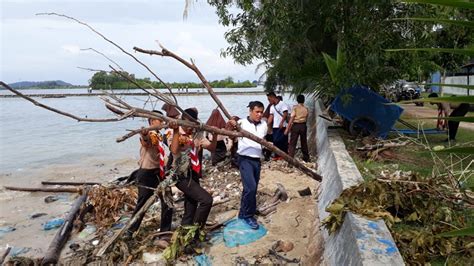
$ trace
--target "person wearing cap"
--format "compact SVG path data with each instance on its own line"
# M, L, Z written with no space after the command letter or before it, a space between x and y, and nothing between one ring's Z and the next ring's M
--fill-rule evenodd
M138 188L138 197L136 206L133 215L135 215L143 206L146 202L153 194L154 190L165 177L165 167L168 157L166 154L167 147L163 142L163 137L158 130L150 130L142 128L140 135L140 152L139 169L133 174L135 175ZM162 194L160 194L161 211L160 232L171 231L172 216L173 210L167 206L163 198ZM139 228L145 213L142 213L138 219L133 223L125 234L126 237L131 237L135 231ZM161 120L150 118L148 120L149 126L161 126ZM162 112L155 110L152 111L162 115Z
M308 163L309 159L309 155L307 141L307 125L306 125L308 114L308 108L304 105L305 99L304 95L297 95L297 105L293 106L290 118L289 124L284 133L286 135L291 132L288 153L289 156L294 158L298 138L300 138L301 148L303 155L303 160Z
M271 92L266 95L268 100L272 105L270 109L270 114L268 120L268 124L273 124L272 133L273 131L273 142L275 146L281 150L286 153L288 152L288 136L284 134L287 126L288 106L282 101L278 98L274 92ZM280 155L273 158L276 159L281 159Z
M170 122L169 127L173 129L173 133L170 140L169 138L167 143L171 143L170 150L173 156L173 169L175 169L178 180L177 179L176 187L183 192L185 197L184 206L184 212L181 225L190 225L197 224L203 227L205 224L211 209L213 200L212 196L204 189L200 185L199 179L202 177L202 149L204 148L211 151L215 150L217 138L213 137L212 141L207 140L204 136L197 136L192 127L182 127L182 132L175 122ZM193 108L184 109L185 114L181 118L187 121L197 121L198 117L197 109Z
M238 140L238 146L237 150L239 167L243 188L240 209L238 217L247 223L249 227L256 230L260 227L255 217L256 211L256 195L260 176L261 164L260 159L262 156L262 146L258 143L250 139L241 136ZM262 120L264 109L264 104L258 101L253 101L248 104L249 112L249 116L236 122L235 120L229 120L228 123L234 127L238 124L243 129L263 139L267 133L268 128L266 122Z

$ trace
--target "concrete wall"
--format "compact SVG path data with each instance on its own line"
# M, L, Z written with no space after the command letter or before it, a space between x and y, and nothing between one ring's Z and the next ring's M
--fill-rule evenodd
M372 221L349 212L345 217L342 227L331 235L323 228L323 235L325 242L324 249L324 262L328 265L404 265L403 260L388 229L382 220ZM335 130L327 128L332 123L318 116L322 113L322 106L321 102L314 102L312 107L316 120L316 126L309 131L316 129L316 145L318 153L318 171L324 177L320 186L319 203L318 202L319 216L321 221L327 217L326 207L341 194L343 190L360 183L363 179L354 162L348 153L342 140Z
M467 84L467 76L450 76L446 78L444 83L447 84ZM453 94L458 95L467 95L467 89L463 88L451 87L447 86L443 86L443 93ZM469 83L470 85L474 85L474 74L469 76ZM474 95L474 93L471 89L470 94L470 95Z

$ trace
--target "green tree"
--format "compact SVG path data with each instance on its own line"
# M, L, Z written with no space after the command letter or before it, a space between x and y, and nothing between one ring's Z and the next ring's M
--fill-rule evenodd
M307 0L291 1L286 0L264 1L257 2L248 0L238 1L224 1L210 0L209 3L214 6L222 24L231 28L224 34L229 44L222 55L233 57L237 63L246 65L258 60L263 60L267 68L266 88L270 90L278 86L290 86L295 93L322 90L330 94L337 93L341 88L332 84L322 53L335 57L338 45L345 53L345 60L341 68L342 85L363 84L378 90L380 85L403 77L415 78L425 75L436 67L432 62L430 56L423 53L387 53L385 49L395 47L417 47L435 42L432 26L426 24L401 22L392 19L409 16L419 16L436 17L439 9L434 6L420 6L391 1L375 1L337 0L333 1L315 0L311 1ZM448 16L453 10L445 10Z

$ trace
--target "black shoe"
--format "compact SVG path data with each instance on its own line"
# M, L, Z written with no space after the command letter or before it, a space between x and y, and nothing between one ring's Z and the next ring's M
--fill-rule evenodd
M258 223L254 217L248 217L243 219L246 223L251 229L256 230L259 228L259 224Z

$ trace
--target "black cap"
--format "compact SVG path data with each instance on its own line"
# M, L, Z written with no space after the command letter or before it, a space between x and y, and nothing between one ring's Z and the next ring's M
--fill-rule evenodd
M197 111L193 108L190 108L186 109L183 111L194 119L196 120L198 119L198 115Z

